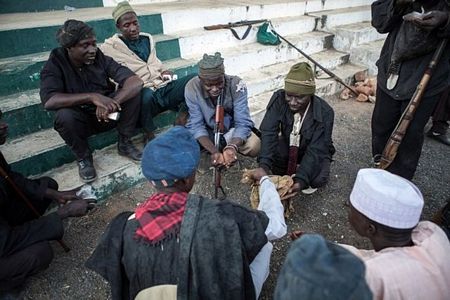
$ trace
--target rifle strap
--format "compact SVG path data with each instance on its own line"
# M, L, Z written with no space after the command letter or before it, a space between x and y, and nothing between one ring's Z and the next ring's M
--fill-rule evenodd
M248 25L247 28L242 37L239 37L239 36L236 31L232 28L230 26L230 29L234 37L239 40L244 40L248 35L249 34L252 27L252 25Z

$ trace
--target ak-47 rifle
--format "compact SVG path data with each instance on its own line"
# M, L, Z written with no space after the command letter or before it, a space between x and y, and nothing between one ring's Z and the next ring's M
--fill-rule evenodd
M0 176L1 176L6 180L25 203L29 208L36 216L37 217L41 217L40 213L35 208L30 201L14 182L9 176L7 172L1 167L0 168ZM63 249L65 252L69 252L70 248L61 240L57 240L57 241Z
M437 48L427 68L410 101L404 111L400 119L392 133L383 151L378 167L385 170L392 163L396 156L400 145L408 128L421 101L424 93L435 68L438 63L443 52L448 42L448 39L443 39Z
M223 92L219 96L217 100L215 112L214 140L216 150L220 152L220 145L221 137L224 131L224 119L223 96ZM214 195L215 199L218 199L219 190L221 191L224 197L226 197L225 192L221 184L221 170L223 166L218 165L214 167L213 177L215 190L214 191Z
M231 22L226 24L221 24L208 26L204 26L204 29L207 30L230 29L235 38L239 40L244 40L248 35L251 29L253 24L255 24L262 23L267 21L267 19L261 19L257 20L248 20L235 22ZM236 27L240 27L242 26L247 26L247 28L245 32L242 37L239 37L239 36L233 28Z
M352 92L356 97L360 95L359 94L355 89L351 87L335 74L323 66L311 57L297 47L285 38L278 33L272 28L271 31L284 41L290 46L296 50L303 56L310 61L319 68L336 81L341 84Z

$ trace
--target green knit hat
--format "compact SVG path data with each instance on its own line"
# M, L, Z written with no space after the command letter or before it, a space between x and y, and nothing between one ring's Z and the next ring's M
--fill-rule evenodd
M131 6L128 2L129 1L121 1L123 2L119 2L112 12L112 16L114 19L116 23L117 23L120 17L127 13L131 12L135 13L135 12Z
M310 65L305 62L294 64L291 68L285 79L285 92L296 95L313 95L315 92L315 83L314 74Z

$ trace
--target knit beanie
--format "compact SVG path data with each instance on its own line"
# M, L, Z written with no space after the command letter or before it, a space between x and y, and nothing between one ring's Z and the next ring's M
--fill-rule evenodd
M114 19L116 23L117 23L121 16L122 16L127 13L131 12L135 13L135 12L131 6L128 2L129 1L121 1L123 2L119 2L112 12L112 16Z
M204 54L202 59L200 60L198 64L199 70L199 76L202 78L215 78L219 76L224 75L224 60L221 56L221 53L217 52L213 55Z
M315 92L315 83L314 74L310 65L305 62L294 64L291 68L285 79L285 92L296 95L313 95Z

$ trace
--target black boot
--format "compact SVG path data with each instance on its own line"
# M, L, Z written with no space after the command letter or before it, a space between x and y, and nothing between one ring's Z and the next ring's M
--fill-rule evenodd
M125 156L131 159L136 161L140 161L142 157L142 152L137 149L130 139L124 136L119 135L118 146L118 151L119 155Z
M88 157L77 161L77 162L79 170L79 175L82 181L88 183L86 182L91 182L95 180L97 177L95 168L93 164L93 160L92 155Z

